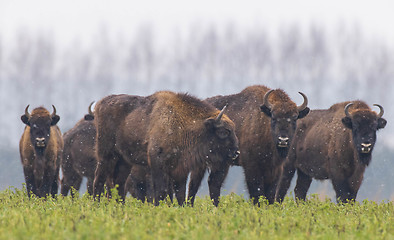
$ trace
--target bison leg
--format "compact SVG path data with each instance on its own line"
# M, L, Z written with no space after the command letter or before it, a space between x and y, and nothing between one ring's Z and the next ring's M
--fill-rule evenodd
M136 165L132 165L131 171L126 182L125 191L129 191L131 195L141 201L144 202L147 197L148 202L152 202L151 184L150 180L149 169L147 166Z
M219 167L212 168L211 172L208 179L208 183L210 194L211 199L213 202L214 206L218 206L219 202L220 191L226 176L227 176L229 168L229 164L223 164Z
M74 169L70 168L63 168L63 178L61 182L61 193L63 196L67 196L68 192L69 192L71 187L72 187L77 190L79 190L81 182L82 182L82 176L79 175Z
M51 193L50 192L52 185L53 181L53 177L52 174L46 173L45 174L43 178L41 186L39 188L39 197L48 197L46 196Z
M297 169L297 181L295 189L295 198L300 200L304 200L305 201L307 193L309 189L310 185L312 181L312 178L307 175L301 171L302 170Z
M96 198L100 199L101 196L103 192L104 187L104 183L106 180L106 175L105 170L101 169L103 168L97 167L96 170L95 179L93 185L93 192L94 198ZM99 164L97 165L99 166Z
M191 172L190 179L188 195L188 199L190 206L192 206L194 205L195 197L201 184L201 182L205 174L205 168L201 168L194 170Z
M160 201L165 199L169 194L169 186L170 186L169 182L169 178L167 173L163 172L160 169L154 168L152 170L152 179L154 195L154 206L158 206Z
M245 176L248 189L250 197L250 199L252 199L254 204L258 204L259 202L259 197L263 195L264 191L263 181L261 173L257 172L260 170L256 169L248 170L245 169Z
M52 165L51 167L50 165L46 167L45 172L43 179L42 184L40 188L40 197L48 197L46 196L50 194L54 197L57 193L58 189L58 182L57 184L58 178L58 174L59 168L55 168L55 170Z
M107 180L108 177L111 177L111 180L113 176L109 176L113 174L115 166L118 160L118 158L113 154L110 155L107 155L107 157L99 157L100 159L98 162L95 173L95 177L93 185L93 192L94 198L96 198L100 199L101 196L104 190L104 185Z
M61 164L62 165L62 169L63 177L61 181L61 193L63 196L67 196L69 191L71 187L73 187L77 190L79 190L82 179L82 178L75 170L72 165L73 159L71 155L69 154L64 154Z
M356 170L354 173L347 181L349 188L348 200L350 200L352 201L356 199L358 191L360 187L363 180L363 177L364 167L362 167L361 172Z
M295 167L291 164L287 164L289 165L285 165L283 171L282 176L280 181L279 186L277 190L276 199L278 202L282 202L284 199L285 195L286 195L291 183L293 176L294 178L295 171Z
M129 164L122 160L123 161L118 161L118 162L115 167L114 176L114 184L118 186L118 193L122 200L125 201L126 193L128 192L125 192L125 185L127 178L130 173L131 168Z
M187 177L188 176L184 176L184 177L176 179L173 180L173 186L175 194L176 197L179 205L182 206L185 204L186 189Z
M332 181L334 189L336 193L336 198L338 203L343 202L347 202L355 200L357 193L357 191L354 191L351 187L347 180L339 180L333 179Z
M172 196L172 183L170 180L170 172L168 164L168 157L163 154L163 150L154 140L150 142L148 148L148 162L150 165L152 185L154 197L154 206L158 206L161 200L164 200L171 193Z
M273 204L275 200L275 197L279 181L282 174L281 171L281 169L280 168L275 170L277 171L272 178L270 182L266 181L264 181L265 183L264 185L265 195L264 195L267 199L269 204Z
M158 206L161 200L163 200L168 196L171 191L170 187L171 185L169 180L169 176L167 172L163 166L162 168L159 164L152 163L151 168L151 175L153 188L154 196L154 206Z
M36 190L35 182L34 178L33 169L29 167L23 167L25 178L26 188L28 197L30 198L31 194L31 193L36 194L37 194L37 188Z
M77 191L79 191L82 180L82 176L80 176L78 174L68 178L63 177L61 184L61 193L63 196L67 196L68 192L69 192L71 187L72 187ZM72 191L71 194L73 195Z
M143 179L141 181L136 178L134 178L132 173L130 173L126 181L125 187L125 191L130 192L131 195L138 200L140 200L143 202L145 201L146 193L146 186Z
M87 182L87 190L89 195L93 195L93 184L94 178L90 177L88 177Z
M171 202L173 202L174 192L174 182L170 180L169 183L167 190L168 189L167 195L168 194L169 197Z
M57 168L55 172L55 176L53 178L51 189L51 194L53 198L56 197L56 196L58 192L58 186L59 172L59 168Z
M59 175L62 159L63 156L62 155L60 152L58 152L56 161L55 165L55 169L56 169L54 173L53 180L51 188L51 194L53 198L57 196L59 187L59 183L60 179Z

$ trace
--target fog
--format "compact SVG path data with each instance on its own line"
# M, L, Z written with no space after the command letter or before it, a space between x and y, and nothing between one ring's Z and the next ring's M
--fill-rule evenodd
M337 102L360 99L365 101L371 106L376 102L384 107L388 126L378 132L378 139L371 164L367 169L357 200L370 199L378 201L385 199L394 199L394 182L393 166L394 146L392 121L394 110L393 102L394 52L393 46L369 36L360 27L339 24L331 28L316 24L301 27L296 24L283 26L274 31L265 27L241 28L230 22L220 26L191 24L188 33L174 30L172 36L163 41L153 25L142 24L128 35L113 31L104 24L96 33L89 44L77 39L66 45L58 40L51 31L30 31L21 27L13 36L14 41L5 41L0 32L0 136L0 189L5 189L10 186L21 187L24 181L18 148L19 141L25 125L19 119L28 103L32 108L43 105L49 109L54 103L61 118L59 125L63 133L68 130L86 113L90 102L114 93L124 93L138 95L148 95L160 90L169 90L189 93L202 99L219 94L223 95L237 93L246 87L255 84L262 84L272 88L283 88L295 103L302 104L302 97L298 94L299 90L308 96L310 109L327 108ZM248 196L240 167L231 169L223 193L234 192ZM334 197L330 181L323 183L314 183L308 193L318 193L323 196ZM206 179L199 195L207 194Z

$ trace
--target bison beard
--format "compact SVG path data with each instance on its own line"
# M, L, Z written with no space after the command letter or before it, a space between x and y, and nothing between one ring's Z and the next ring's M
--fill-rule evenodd
M280 185L278 189L277 198L281 202L286 194L296 170L298 175L297 182L295 189L295 198L305 200L306 195L313 178L320 180L327 179L331 179L336 193L336 197L338 201L351 201L356 199L359 188L362 182L365 169L371 161L371 155L376 139L376 130L384 128L387 122L382 118L383 112L383 107L377 105L380 109L380 113L376 114L363 101L355 101L351 103L347 102L335 104L326 110L314 110L305 119L301 120L298 126L292 148L289 153L288 159L285 165Z
M277 145L276 149L280 158L284 159L288 155L289 149L288 147L278 147Z
M180 205L185 202L186 183L188 174L192 169L209 167L213 162L224 162L238 154L238 140L235 135L233 122L225 115L212 106L186 94L179 94L163 91L147 97L124 95L114 95L106 97L97 103L95 109L95 120L97 132L97 141L96 145L98 161L94 183L94 196L99 197L102 192L104 180L113 174L114 167L118 161L123 160L130 165L135 164L148 167L152 182L154 201L156 205L167 196L172 197L173 190ZM148 189L138 184L145 181L141 181L136 184L132 183L128 186L137 186L141 189ZM135 196L145 195L136 192Z

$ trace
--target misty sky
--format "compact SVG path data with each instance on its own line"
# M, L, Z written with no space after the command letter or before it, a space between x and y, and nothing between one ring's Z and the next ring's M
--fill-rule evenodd
M162 1L156 0L133 1L121 0L86 0L82 1L72 0L64 1L42 0L0 0L0 34L9 40L14 36L17 30L49 32L61 41L66 42L78 39L86 40L92 38L101 26L105 26L113 32L125 35L132 34L134 30L144 24L152 25L160 38L166 38L176 31L187 32L191 24L207 25L212 24L217 25L232 23L242 28L248 28L256 26L264 26L273 31L279 26L296 23L302 26L313 23L329 27L333 25L343 24L352 26L357 24L370 37L379 39L391 44L394 37L394 29L391 25L394 21L394 2L389 0L379 0L369 1L351 0L347 1L339 0L324 1L316 0L300 0L296 1L286 0L267 1L255 0L232 1L226 0L201 0L197 1L169 0Z
M197 1L177 0L142 0L137 1L115 0L0 0L0 44L7 63L0 74L4 74L0 86L3 110L11 114L1 116L0 136L4 139L3 144L15 154L20 135L24 126L19 120L26 104L55 104L62 116L61 128L67 131L86 111L86 107L91 101L100 99L104 94L123 92L143 95L166 88L176 91L188 91L201 97L239 92L239 84L262 82L272 87L281 87L294 78L302 81L303 85L285 86L289 93L297 102L302 101L296 91L307 92L311 106L318 103L328 108L334 101L347 100L350 96L369 96L370 102L385 105L387 119L392 119L391 93L385 98L383 93L393 88L382 84L390 82L394 40L394 0L363 1L359 0L276 0L272 1L258 0L201 0ZM116 60L107 65L106 56L89 52L100 49L99 43L90 48L76 48L86 50L87 57L83 51L65 56L62 63L56 55L52 61L51 55L59 52L58 44L89 43L101 36L102 27L111 32L111 38L132 36L142 28L154 29L156 41L172 40L175 34L193 35L189 32L213 26L219 29L228 24L243 30L234 32L238 34L255 32L255 27L274 33L286 26L300 26L310 30L309 25L313 24L322 27L323 33L333 28L334 34L329 35L330 39L339 37L334 30L343 26L349 29L357 26L369 41L361 41L353 48L354 39L344 40L344 55L338 55L334 49L325 55L335 60L327 70L324 60L321 68L319 61L313 63L311 68L307 61L297 65L297 55L284 64L290 67L295 66L308 74L303 78L295 71L284 71L285 75L270 75L270 71L255 71L261 64L278 71L282 68L274 61L273 65L256 62L251 58L232 72L231 63L243 63L237 58L217 66L212 72L213 79L218 82L212 85L209 62L192 68L193 61L184 64L185 68L178 68L178 58L182 59L182 52L163 59L164 68L155 63L151 68L144 64L144 53L129 51L130 56L137 55L135 68L119 68L128 64L114 46L110 45L102 50L118 55ZM389 177L379 177L392 175L387 166L391 159L381 157L380 162L374 161L367 170L365 184L378 183L361 189L360 195L370 197L370 189L385 191L391 188ZM52 47L51 40L25 45L23 41L13 41L18 34L33 39L37 36L54 36L56 45ZM391 128L390 123L379 135L379 146L394 146ZM105 82L107 76L95 79L102 72L112 79L122 79L105 84L95 84L93 91L89 84L95 80ZM38 79L30 80L33 74L43 75L50 84L42 88ZM23 180L21 168L15 168L11 173L19 178L17 187ZM0 174L0 189L9 186L8 178ZM226 81L229 75L234 83L226 85L227 89L214 87ZM201 60L206 56L190 50L191 59ZM52 50L47 56L36 50L41 48L40 43ZM308 85L312 80L322 84L322 90L316 93L313 87L318 85ZM342 71L356 77L351 81L335 71ZM126 46L140 48L141 42L130 41ZM282 47L266 42L266 46L281 51ZM372 88L362 88L375 77ZM347 92L346 85L361 83ZM152 79L145 81L148 77L143 73L154 72ZM44 94L49 89L55 93L48 98ZM221 51L226 48L220 48L216 56L223 57ZM54 80L65 79L69 81L48 81L54 76ZM320 70L322 75L327 74L326 78L320 78ZM16 154L17 167L21 167ZM386 43L391 49L387 48L380 43ZM187 79L183 84L179 84L182 79ZM25 93L25 98L21 98L21 92ZM59 66L62 71L54 71ZM330 83L324 79L334 79ZM378 96L370 96L369 91ZM302 45L301 50L309 49ZM35 62L40 56L42 61ZM161 79L174 80L166 82ZM220 39L219 43L228 40Z

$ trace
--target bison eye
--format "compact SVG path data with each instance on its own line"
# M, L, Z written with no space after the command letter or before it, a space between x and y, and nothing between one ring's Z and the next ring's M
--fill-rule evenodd
M230 135L230 131L226 129L221 128L221 129L216 130L216 134L218 137L223 139L228 137Z

